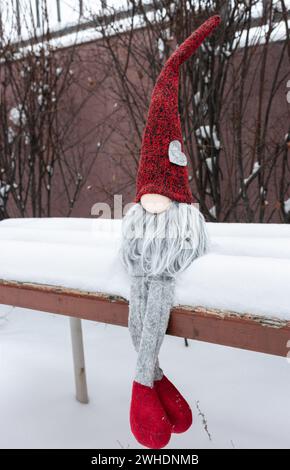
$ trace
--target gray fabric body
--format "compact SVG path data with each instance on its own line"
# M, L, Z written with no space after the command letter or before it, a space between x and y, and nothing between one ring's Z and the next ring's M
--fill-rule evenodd
M131 276L131 287L129 307L129 329L135 349L138 353L135 380L144 385L152 387L155 380L162 379L163 373L158 361L158 355L165 335L174 298L175 288L175 278L177 274L187 268L193 260L205 252L207 244L207 237L203 217L194 206L186 204L180 204L173 202L170 208L162 214L148 214L139 203L132 207L123 219L123 236L121 252L121 257Z
M170 310L173 304L174 294L175 278L163 275L151 276L146 276L142 275L140 268L136 268L135 273L132 277L129 308L129 329L134 347L138 354L137 360L135 380L144 385L152 387L154 380L159 380L163 377L163 372L159 365L158 356L166 331L170 314Z

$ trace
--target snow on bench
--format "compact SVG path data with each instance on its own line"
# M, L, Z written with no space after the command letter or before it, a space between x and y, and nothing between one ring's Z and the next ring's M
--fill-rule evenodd
M199 306L234 311L238 313L249 313L259 316L269 316L284 320L290 320L289 284L290 276L290 225L234 224L218 224L208 223L208 228L212 243L209 253L195 261L178 279L176 291L176 305ZM129 279L118 258L120 240L121 220L52 218L49 219L11 219L0 222L0 246L1 252L0 279L65 287L87 292L95 292L129 298Z
M168 334L272 354L286 356L290 345L290 310L289 291L290 269L290 226L274 224L219 224L207 223L211 244L209 252L194 262L177 280L175 306L172 312L168 330ZM0 223L0 303L67 315L74 318L71 322L76 374L82 375L82 384L77 378L77 395L80 401L87 402L80 322L75 319L82 318L119 325L127 326L128 314L129 278L120 262L118 254L120 244L121 220L113 220L77 218L6 219Z

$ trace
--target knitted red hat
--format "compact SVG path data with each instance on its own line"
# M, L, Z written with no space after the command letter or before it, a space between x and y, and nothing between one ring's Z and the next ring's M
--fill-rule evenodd
M141 157L137 177L137 188L135 202L139 202L141 197L145 194L152 193L160 194L178 202L189 203L193 202L193 197L189 186L188 177L187 161L183 151L183 142L178 105L179 66L191 56L204 40L220 23L220 17L216 15L207 20L180 45L167 61L162 70L152 93L147 122L144 132L141 150Z

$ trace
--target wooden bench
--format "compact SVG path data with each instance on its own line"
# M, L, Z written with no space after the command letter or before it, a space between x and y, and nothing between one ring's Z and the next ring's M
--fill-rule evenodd
M128 304L126 300L117 296L83 291L62 287L39 284L0 280L0 304L3 304L69 316L70 320L77 400L83 403L88 402L81 319L86 319L121 326L128 326ZM172 309L169 325L167 333L179 337L197 340L264 353L286 357L290 348L290 322L271 316L257 316L249 314L240 314L236 312L198 307L179 306Z

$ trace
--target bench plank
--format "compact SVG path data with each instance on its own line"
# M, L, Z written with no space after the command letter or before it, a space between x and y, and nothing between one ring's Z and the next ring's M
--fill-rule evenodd
M290 347L286 345L290 339L290 322L275 317L240 314L235 312L199 307L178 306L172 309L167 334L171 335L259 352L286 357ZM36 310L64 315L126 327L128 323L128 302L121 297L113 295L83 291L62 287L39 284L0 280L0 303Z

